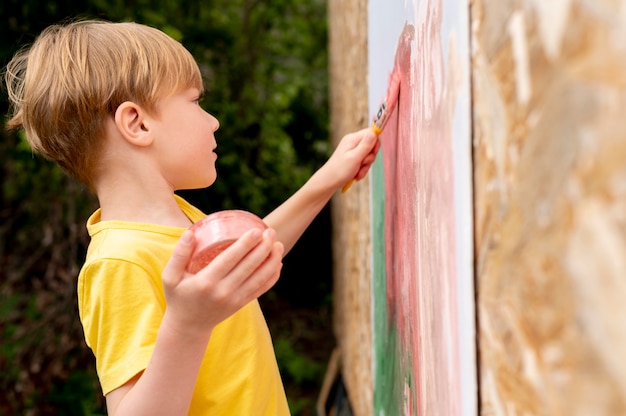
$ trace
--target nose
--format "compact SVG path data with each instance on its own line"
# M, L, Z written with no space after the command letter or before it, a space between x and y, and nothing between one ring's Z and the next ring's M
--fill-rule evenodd
M214 116L211 114L207 112L206 114L208 115L213 131L214 132L218 130L220 126L219 120Z

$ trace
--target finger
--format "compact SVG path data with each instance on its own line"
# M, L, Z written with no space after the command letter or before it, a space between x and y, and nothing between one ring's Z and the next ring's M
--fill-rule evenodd
M377 136L372 129L367 129L360 143L359 142L359 147L362 147L362 151L366 154L370 153L376 146L379 141Z
M367 166L362 166L359 170L356 176L355 175L356 180L362 180L367 174L369 170L370 166L369 165Z
M362 165L371 165L375 160L377 156L377 149L373 149L370 153L366 155L366 156L362 161Z
M366 176L370 169L372 165L372 163L368 163L363 165L359 168L359 170L355 176L356 179L359 180L363 179Z
M382 144L379 136L378 135L376 142L375 141L375 146L373 150L372 149L372 153L375 157L376 156L381 147Z
M353 150L358 147L361 143L363 139L368 133L372 133L371 128L366 128L346 135L342 140L341 143L348 151Z
M172 254L162 273L163 281L176 286L182 279L185 273L186 266L190 259L195 243L193 232L189 230L186 230L176 244Z
M219 276L219 284L224 291L231 293L235 292L243 282L247 279L269 254L271 250L271 245L274 241L275 237L275 230L266 230L262 233L258 228L247 232L213 260L206 268L208 276ZM206 282L214 281L210 279Z
M220 276L225 276L230 273L245 256L261 241L262 231L256 228L250 230L245 233L224 251L215 257L213 261L206 266L204 270L210 270L211 275Z
M278 281L282 267L282 260L284 252L284 248L283 244L279 242L275 242L272 247L272 251L265 261L261 264L250 278L243 282L239 291L244 297L243 302L248 302L259 297L268 291Z
M359 162L359 165L362 165L367 157L376 149L378 138L374 132L369 128L363 135L356 148L353 149L354 154L353 156L355 160Z
M361 180L364 176L365 177L372 165L375 161L379 150L381 146L380 140L376 140L376 143L373 149L363 158L360 166L355 176L353 177L357 180Z
M264 231L262 240L233 268L228 278L231 284L237 287L250 277L270 255L272 251L276 236L276 231L270 228Z

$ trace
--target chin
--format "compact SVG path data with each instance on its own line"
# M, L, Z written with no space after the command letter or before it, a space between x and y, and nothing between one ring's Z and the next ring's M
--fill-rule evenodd
M204 181L194 188L195 189L200 189L207 188L214 184L216 180L216 175L213 175L213 176L205 181Z
M207 188L214 184L216 180L216 176L214 174L214 176L205 180L199 181L197 180L191 183L184 184L178 187L176 187L176 190L198 190Z

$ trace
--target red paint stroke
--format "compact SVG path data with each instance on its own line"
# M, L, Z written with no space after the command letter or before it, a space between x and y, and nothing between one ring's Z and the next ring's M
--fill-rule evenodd
M460 371L457 308L457 286L455 237L454 176L452 137L453 114L459 86L455 62L448 61L448 71L444 72L444 62L441 35L441 2L422 2L417 25L415 53L411 55L412 37L405 32L415 30L411 25L405 25L396 54L396 68L402 76L398 106L391 114L387 127L381 134L385 183L385 222L387 297L388 314L398 328L398 336L412 366L413 384L417 414L424 415L436 414L453 415L460 414Z

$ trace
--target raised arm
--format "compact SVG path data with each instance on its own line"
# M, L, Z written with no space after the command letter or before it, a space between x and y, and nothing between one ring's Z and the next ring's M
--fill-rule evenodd
M365 176L376 157L380 144L379 140L372 130L368 128L344 136L329 159L301 188L282 204L264 218L267 225L277 231L277 240L283 243L285 249L285 253L289 251L337 190L341 188L352 179L360 180Z

